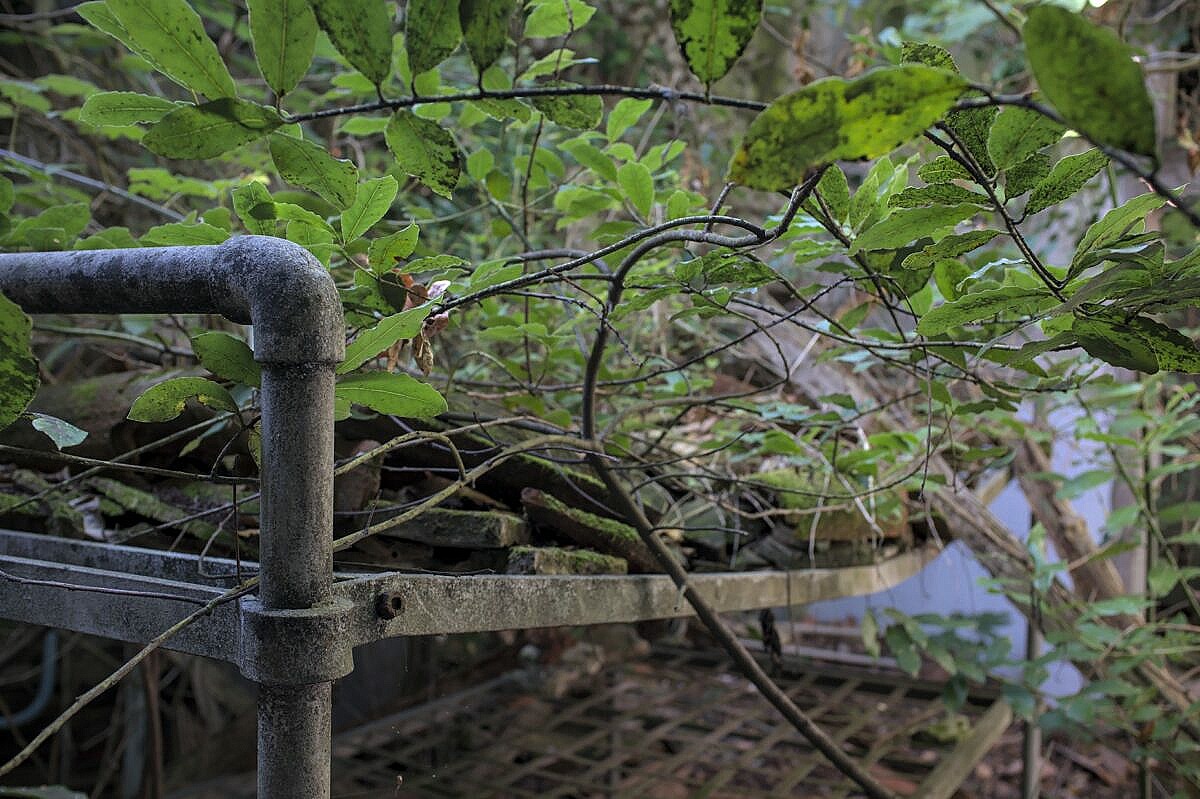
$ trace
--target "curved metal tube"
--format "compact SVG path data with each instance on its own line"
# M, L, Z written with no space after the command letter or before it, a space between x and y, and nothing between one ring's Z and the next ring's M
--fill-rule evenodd
M245 236L218 245L59 252L0 254L0 291L30 313L216 313L254 326L254 358L262 367L261 407L263 463L260 522L260 601L265 611L306 609L330 599L332 578L333 420L334 367L344 356L344 323L340 300L331 277L313 256L296 244L270 237ZM307 685L262 685L259 706L259 797L329 797L330 682Z
M255 327L255 359L261 363L285 365L339 362L344 356L344 333L341 303L329 274L311 254L292 242L264 236L241 236L218 245L0 254L0 291L30 313L216 313Z
M37 718L44 712L52 697L57 675L58 643L58 630L50 629L44 635L42 645L42 666L35 695L29 705L0 719L0 730L5 730L18 728Z

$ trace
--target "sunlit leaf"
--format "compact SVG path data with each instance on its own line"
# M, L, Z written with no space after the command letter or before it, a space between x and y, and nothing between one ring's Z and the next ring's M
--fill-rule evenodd
M996 118L991 128L988 139L988 151L997 168L1004 170L1028 160L1034 153L1059 141L1064 131L1062 126L1040 114L1024 108L1009 107L1002 110Z
M405 21L405 46L411 71L414 76L437 66L455 50L463 38L460 20L459 0L408 0Z
M619 167L617 175L619 185L626 196L642 217L648 216L653 206L654 200L654 189L653 178L649 170L639 162L629 162Z
M826 77L774 102L753 121L730 166L729 179L763 190L784 190L799 184L811 167L839 159L873 158L886 154L939 120L968 86L964 80L952 73L918 64L877 69L851 81Z
M979 208L973 205L955 205L951 206L933 206L901 209L869 228L855 239L850 250L851 254L865 250L896 249L941 230L945 230L979 213Z
M588 22L595 13L595 8L580 0L533 0L529 3L530 9L524 28L525 36L533 38L547 38L566 35L578 30Z

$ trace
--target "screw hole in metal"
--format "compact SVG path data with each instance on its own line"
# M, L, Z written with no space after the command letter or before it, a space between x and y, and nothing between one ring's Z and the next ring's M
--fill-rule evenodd
M376 602L376 612L379 617L383 619L392 619L398 616L403 609L403 600L398 592L386 592L378 596Z

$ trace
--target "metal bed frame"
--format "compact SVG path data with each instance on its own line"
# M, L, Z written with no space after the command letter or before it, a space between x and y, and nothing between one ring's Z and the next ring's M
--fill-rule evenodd
M345 350L341 303L329 273L302 247L277 238L243 235L220 245L0 255L0 291L30 313L215 313L254 327L254 354L263 371L261 394L262 454L259 565L207 558L202 570L197 556L0 530L0 568L18 580L0 580L0 618L144 644L253 574L259 576L259 592L217 606L163 645L169 649L231 662L258 687L258 795L266 799L328 799L330 794L331 682L352 672L354 647L388 637L634 621L689 616L691 609L667 576L453 576L401 573L334 573L332 547L333 373ZM886 589L916 574L938 554L929 544L876 565L834 569L700 574L688 578L718 612L787 606Z

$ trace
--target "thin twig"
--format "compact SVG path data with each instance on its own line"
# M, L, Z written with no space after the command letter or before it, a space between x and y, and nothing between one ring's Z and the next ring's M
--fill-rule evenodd
M209 614L220 605L233 600L247 593L257 585L259 579L253 578L240 586L230 590L211 600L176 623L150 641L142 649L106 678L81 695L53 721L45 727L16 755L0 767L0 777L9 773L20 765L81 710L106 691L116 685L147 657L200 618Z
M52 177L60 177L75 184L98 191L108 193L153 211L174 221L181 221L185 219L185 215L130 192L112 184L82 175L58 166L39 161L30 157L22 155L7 149L0 149L0 156L15 161Z

